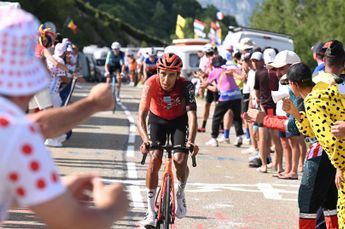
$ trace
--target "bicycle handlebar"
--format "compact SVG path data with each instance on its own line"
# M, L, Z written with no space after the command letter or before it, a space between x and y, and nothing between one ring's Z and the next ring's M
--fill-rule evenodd
M142 165L146 164L145 163L146 159L148 153L146 153L142 154L141 166ZM195 167L197 166L196 160L196 156L194 154L192 157L191 155L192 161L192 166ZM150 145L146 145L147 152L148 151L149 151L151 147ZM188 148L191 153L193 150L193 146L191 146ZM162 149L166 149L170 146L161 146Z

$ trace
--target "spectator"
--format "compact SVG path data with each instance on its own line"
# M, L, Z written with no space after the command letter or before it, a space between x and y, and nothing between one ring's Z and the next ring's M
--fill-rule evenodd
M65 180L66 186L62 184L52 160L44 146L42 137L38 126L24 116L29 102L33 95L47 86L49 81L45 69L40 61L35 58L33 48L35 44L37 21L31 14L19 9L0 9L0 40L5 41L0 43L0 50L2 54L2 59L5 64L1 65L0 73L3 84L0 85L1 103L0 115L2 122L2 151L0 159L4 166L0 166L2 177L0 181L0 204L2 208L0 215L0 222L6 218L7 209L16 202L21 207L28 207L35 212L48 227L55 228L108 228L112 225L114 220L118 220L127 213L128 202L122 187L117 184L105 187L100 180L90 175L71 177ZM83 194L88 185L91 185L96 208L89 208L79 203ZM23 55L13 56L25 45L27 51ZM14 57L18 62L9 64ZM11 43L22 44L22 45L11 45ZM20 74L23 77L14 77ZM21 66L21 62L27 64ZM9 145L9 141L14 142Z

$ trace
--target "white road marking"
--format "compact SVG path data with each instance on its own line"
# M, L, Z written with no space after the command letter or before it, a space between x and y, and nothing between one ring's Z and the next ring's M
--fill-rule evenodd
M136 126L133 118L130 111L121 103L119 103L119 104L124 111L130 124L129 127L129 133L128 144L127 148L126 153L127 158L134 158L135 156L134 146L135 140L136 130ZM140 186L141 186L145 183L141 181L140 184L136 183L132 180L131 182L121 181L118 182L127 183L133 205L133 208L144 209L144 205L143 198L142 198ZM127 162L127 177L131 179L137 179L138 177L135 162ZM113 182L116 180L103 179L107 182ZM130 222L131 225L134 225L133 222Z
M134 145L128 145L127 147L126 154L128 158L134 158L135 156Z
M128 178L135 179L137 179L138 178L137 173L136 167L134 162L127 162L127 168Z
M261 183L257 184L258 189L263 193L265 198L270 199L278 199L276 200L282 199L282 197L277 190L273 188L271 184L264 183Z
M134 144L135 142L135 135L131 134L130 133L128 140L128 144Z
M211 193L227 191L243 192L256 193L262 193L265 199L273 200L292 201L297 201L298 185L276 184L263 183L251 184L223 184L201 183L188 183L186 188L186 192L195 193ZM146 190L145 185L145 180L140 181L136 180L119 180L103 179L104 183L105 182L111 183L116 182L122 183L128 185L140 186L140 190L144 192ZM283 197L282 194L286 195L290 198ZM296 196L296 198L291 198L291 195ZM284 187L285 189L281 188Z

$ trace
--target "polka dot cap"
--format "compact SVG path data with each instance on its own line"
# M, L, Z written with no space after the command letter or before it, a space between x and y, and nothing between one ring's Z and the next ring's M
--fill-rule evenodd
M48 86L48 75L40 60L35 57L34 50L37 40L37 30L39 26L38 21L30 14L20 9L0 9L0 93L2 94L14 96L29 95L34 94Z

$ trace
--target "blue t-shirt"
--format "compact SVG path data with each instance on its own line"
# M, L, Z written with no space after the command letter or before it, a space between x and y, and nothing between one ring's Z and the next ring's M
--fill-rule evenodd
M320 64L316 67L315 68L312 74L313 75L314 75L320 72L320 71L324 71L325 69L325 65L326 64L322 63Z

